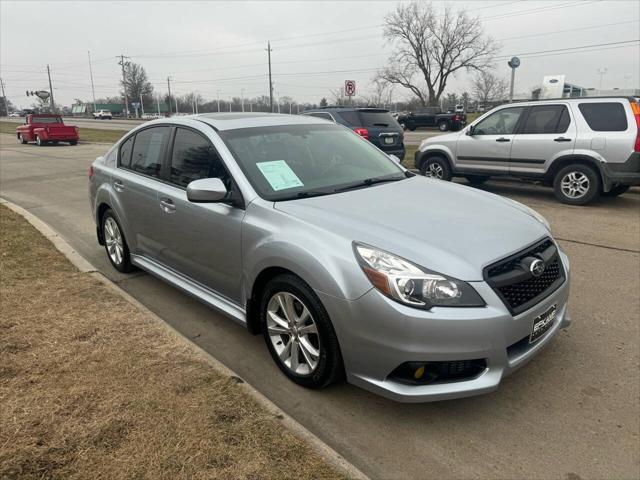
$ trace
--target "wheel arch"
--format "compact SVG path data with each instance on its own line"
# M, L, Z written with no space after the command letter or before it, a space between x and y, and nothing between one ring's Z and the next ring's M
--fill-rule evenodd
M289 269L277 266L271 266L265 268L258 274L253 283L250 290L250 295L247 300L246 305L246 326L250 333L254 335L261 333L261 329L259 311L260 298L263 290L270 281L280 275L287 274L291 274L301 278L301 277Z
M599 177L602 187L605 192L611 189L612 185L602 171L601 162L590 156L577 154L579 155L572 154L574 155L565 155L554 160L547 171L547 176L552 183L555 179L555 177L560 170L565 167L572 164L579 164L591 167Z
M453 164L450 152L445 149L441 147L436 147L434 148L429 148L423 151L420 151L420 155L417 155L415 164L416 168L420 170L424 161L431 157L439 157L447 161L452 172L454 171Z

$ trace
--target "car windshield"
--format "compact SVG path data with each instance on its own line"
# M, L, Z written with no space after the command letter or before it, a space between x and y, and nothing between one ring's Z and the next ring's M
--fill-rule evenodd
M39 116L37 117L33 117L32 121L34 122L32 123L62 123L62 121L61 117L57 116Z
M275 201L330 194L352 188L366 187L380 182L406 179L405 172L392 160L367 141L344 127L333 125L288 125L223 131L220 135L256 191L262 198Z

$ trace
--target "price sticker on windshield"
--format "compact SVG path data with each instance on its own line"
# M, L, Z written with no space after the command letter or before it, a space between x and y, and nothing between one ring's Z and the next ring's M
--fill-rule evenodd
M259 169L270 185L273 190L276 191L305 186L284 160L274 160L276 161L261 162L256 164Z

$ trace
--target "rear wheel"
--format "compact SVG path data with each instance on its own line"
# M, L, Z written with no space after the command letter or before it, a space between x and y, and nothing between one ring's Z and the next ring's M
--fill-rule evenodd
M589 166L581 164L573 164L565 167L558 171L554 179L554 192L557 199L563 203L574 205L584 205L596 199L600 192L600 178L597 172Z
M77 144L78 142L74 140L75 141L71 141L68 143L72 146L78 145Z
M448 131L450 127L449 123L446 121L440 121L438 124L438 129L443 132Z
M47 143L45 141L41 140L40 136L36 135L35 140L37 145L39 146L43 146Z
M104 214L102 218L101 226L104 237L105 245L105 249L110 262L117 270L123 273L129 272L134 268L131 264L130 255L127 243L119 223L112 210L108 209Z
M322 304L311 288L299 278L291 274L284 274L275 278L268 283L262 295L260 310L262 332L269 351L274 360L283 373L292 381L307 388L323 388L341 377L343 370L342 360L336 335L328 315Z
M422 174L427 177L444 180L448 181L451 180L451 170L448 162L440 157L428 157L423 163L420 168Z
M602 192L601 194L606 197L615 197L620 195L623 194L629 190L630 186L617 184L612 187L608 192Z

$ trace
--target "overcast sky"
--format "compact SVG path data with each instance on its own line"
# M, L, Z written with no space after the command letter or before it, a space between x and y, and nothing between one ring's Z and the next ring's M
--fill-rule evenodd
M206 98L241 96L243 88L245 97L268 95L266 42L271 39L275 91L281 96L288 95L301 102L316 102L349 79L357 80L358 93L365 94L376 69L384 66L392 50L381 34L385 16L397 6L396 1L266 1L254 2L230 1L42 2L0 0L0 75L4 82L7 97L18 107L27 107L33 102L25 96L25 90L48 89L46 65L50 65L56 103L68 105L76 98L90 100L91 92L87 52L91 51L96 97L115 96L119 91L120 68L115 57L122 54L143 65L156 91L165 94L167 76L172 76L172 93L182 94L195 90ZM602 79L603 88L640 87L640 49L638 43L610 45L563 52L531 53L640 39L640 1L449 1L456 8L465 9L481 18L487 33L503 44L496 62L498 72L506 78L510 73L505 59L516 54L523 60L516 76L516 92L526 92L542 81L544 75L565 73L567 82L587 87L599 87L598 69L608 69ZM469 74L462 72L448 86L447 91L458 93L470 88ZM397 86L395 98L408 97L408 92ZM441 10L446 2L433 2Z

